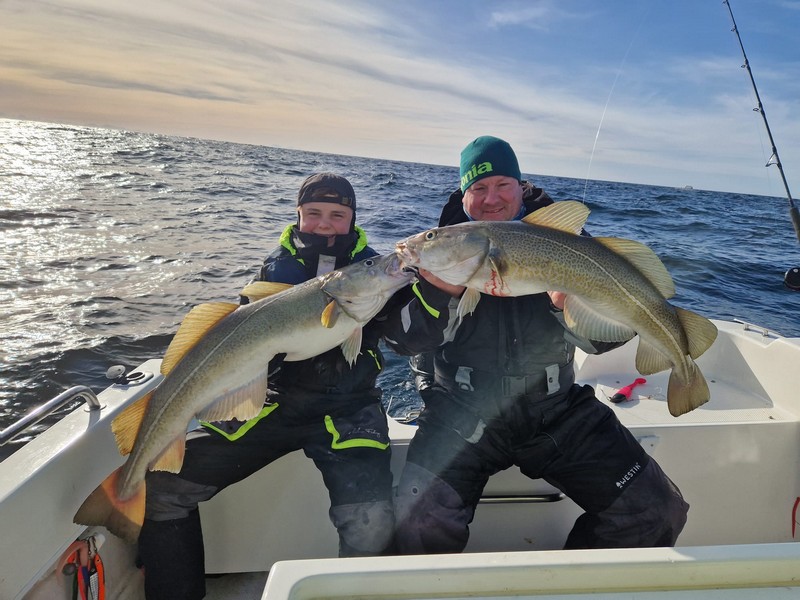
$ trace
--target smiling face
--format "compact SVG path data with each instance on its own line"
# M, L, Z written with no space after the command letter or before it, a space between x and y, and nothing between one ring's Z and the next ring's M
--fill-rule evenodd
M505 221L514 219L520 212L522 205L523 189L521 184L516 178L498 175L483 178L471 185L464 193L462 203L467 213L474 221Z
M304 233L310 233L327 237L329 246L333 244L335 240L334 236L347 234L350 230L350 226L353 218L353 211L350 207L328 202L307 202L298 207L299 219L299 230Z

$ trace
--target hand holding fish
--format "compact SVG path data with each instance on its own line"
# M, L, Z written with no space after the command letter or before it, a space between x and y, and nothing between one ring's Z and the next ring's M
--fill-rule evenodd
M460 297L466 289L465 286L452 285L437 277L432 273L425 269L419 269L418 274L431 284L454 297Z
M557 291L549 291L548 293L550 297L551 302L554 307L562 311L564 308L567 296L565 293Z

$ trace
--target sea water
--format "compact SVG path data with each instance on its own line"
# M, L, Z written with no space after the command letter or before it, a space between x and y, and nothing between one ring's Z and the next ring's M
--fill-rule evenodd
M98 393L109 385L105 370L116 363L132 369L149 358L160 358L186 312L199 302L235 301L287 224L295 220L295 197L300 184L311 172L332 171L349 178L358 198L358 220L376 251L391 252L396 241L437 224L440 208L459 181L457 167L334 155L199 139L0 119L0 321L3 335L0 350L0 429L72 385L86 384ZM789 220L786 199L696 190L552 177L527 172L525 176L557 199L583 199L592 211L586 228L595 235L628 237L646 243L659 255L674 278L677 290L673 303L713 318L746 320L788 336L800 336L800 294L782 285L786 269L800 265L800 249ZM379 381L390 413L401 416L419 405L405 359L386 351L388 366ZM19 438L23 442L59 418L69 406Z

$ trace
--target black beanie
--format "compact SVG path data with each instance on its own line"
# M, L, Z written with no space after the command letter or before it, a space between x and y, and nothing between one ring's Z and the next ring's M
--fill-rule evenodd
M311 175L304 181L299 190L297 200L297 206L310 202L329 202L349 207L356 213L356 199L354 189L346 178L326 172Z

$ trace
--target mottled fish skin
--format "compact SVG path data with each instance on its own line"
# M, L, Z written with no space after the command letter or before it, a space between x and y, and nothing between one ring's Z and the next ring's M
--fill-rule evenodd
M394 292L411 282L414 274L404 271L396 255L391 254L368 259L243 306L219 309L233 311L217 321L178 361L149 399L138 422L132 420L135 438L125 464L97 488L76 513L75 521L87 525L103 525L121 537L134 542L141 521L138 513L120 514L117 508L136 496L138 505L147 471L156 469L179 472L182 461L186 429L193 418L205 420L248 419L259 414L266 396L267 365L275 355L284 354L287 361L305 360L341 345L349 362L353 363L360 352L361 329L384 305ZM162 463L172 447L176 456ZM121 453L125 450L118 435Z
M613 342L624 341L638 333L640 339L636 368L645 375L671 368L668 402L671 414L679 416L708 401L710 394L705 380L694 362L711 344L716 336L716 328L708 319L674 306L666 300L674 294L674 284L660 260L642 243L616 238L595 238L577 235L589 211L581 203L562 202L552 205L566 221L548 218L548 206L530 215L527 221L471 222L429 230L397 243L397 251L405 265L424 269L450 284L468 287L458 311L461 317L471 312L480 297L469 290L497 296L517 296L552 291L568 294L565 309L565 322L578 335L592 340Z

